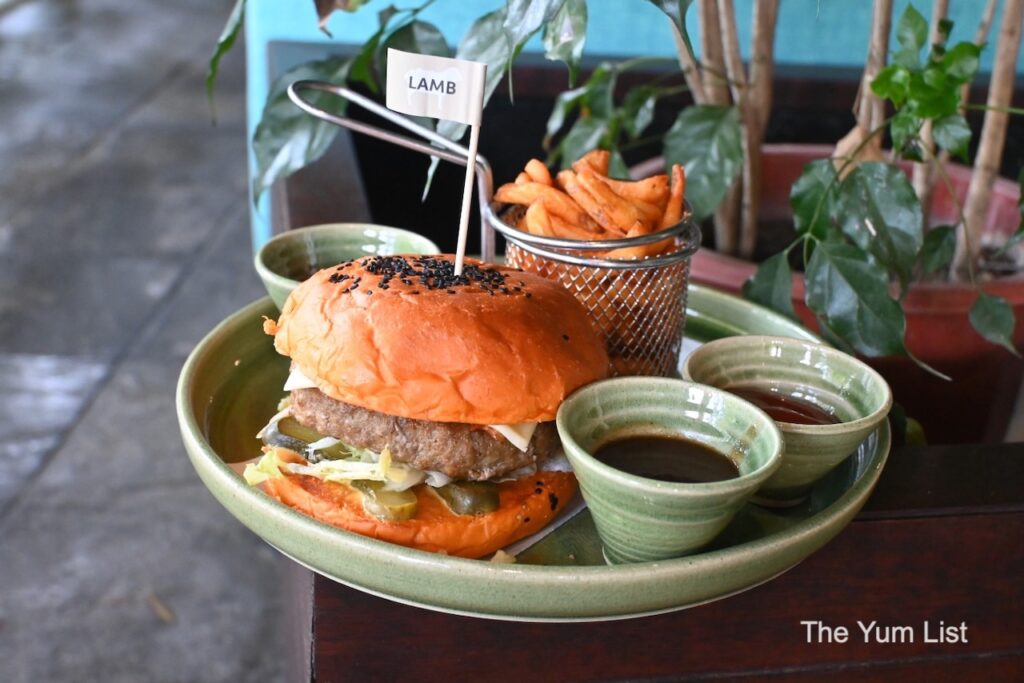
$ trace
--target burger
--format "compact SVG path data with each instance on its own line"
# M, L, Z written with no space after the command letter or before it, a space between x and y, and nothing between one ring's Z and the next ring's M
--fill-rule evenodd
M294 289L276 322L268 319L264 325L278 352L292 360L282 409L259 435L265 441L263 458L246 468L246 479L280 501L319 520L359 534L415 548L470 558L485 556L543 528L572 499L577 483L562 455L553 419L561 402L572 390L608 375L610 359L580 303L559 284L522 271L467 260L460 275L455 275L453 256L366 256L320 271Z

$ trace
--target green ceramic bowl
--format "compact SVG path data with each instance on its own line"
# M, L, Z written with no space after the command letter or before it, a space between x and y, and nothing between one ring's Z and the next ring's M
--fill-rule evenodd
M297 285L318 270L335 265L344 260L368 255L417 254L437 254L440 250L432 241L416 233L398 228L358 223L336 223L300 228L277 235L260 248L254 259L255 267L271 298L280 309L290 293Z
M779 467L783 444L778 427L764 412L726 392L680 380L664 378L628 377L595 382L577 391L562 403L556 419L559 435L603 544L605 556L611 564L651 561L678 557L703 547L719 534L757 489ZM739 477L707 483L681 483L648 478L611 467L591 455L609 441L638 436L679 437L705 445L732 460L739 470ZM646 456L640 451L628 454L631 461Z
M288 371L288 359L277 354L262 327L263 317L276 315L273 302L266 297L230 316L197 345L181 372L176 398L177 412L186 451L200 478L224 508L275 548L329 578L390 599L454 613L505 619L571 621L620 618L675 610L732 595L769 580L797 564L841 532L867 500L883 468L890 449L889 430L884 422L855 455L817 483L806 503L780 513L757 505L745 505L722 534L700 553L673 560L610 566L605 563L590 514L586 509L519 556L513 565L438 555L393 545L333 528L290 509L247 484L230 465L258 455L260 443L254 435L275 412ZM687 298L688 336L705 341L724 334L758 331L809 335L787 319L719 292L694 285Z
M798 424L782 421L778 422L785 440L785 451L780 469L758 491L757 502L771 505L792 505L804 499L814 483L848 457L869 434L873 432L886 417L892 405L891 391L883 378L866 364L842 352L820 344L791 338L760 336L739 336L709 342L692 353L684 365L684 376L696 382L728 390L741 389L766 390L788 396L797 395L834 415L840 421L835 424Z

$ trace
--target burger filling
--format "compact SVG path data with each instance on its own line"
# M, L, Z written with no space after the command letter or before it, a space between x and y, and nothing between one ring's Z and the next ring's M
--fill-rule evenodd
M265 443L264 456L246 467L245 478L252 486L289 474L309 476L323 481L348 484L360 492L365 510L380 519L394 521L410 518L416 512L416 497L411 488L424 483L456 515L473 515L492 511L498 507L498 491L493 481L510 480L534 474L538 469L568 469L563 457L551 457L561 450L553 422L522 426L443 423L392 416L335 400L317 389L288 382L291 395L282 402L282 408L257 436Z
M296 421L322 435L336 438L349 445L380 453L386 446L395 461L420 470L439 472L453 479L481 481L508 475L524 468L536 466L549 458L560 446L553 421L538 424L527 444L525 450L521 450L503 435L484 425L434 422L393 416L362 408L333 399L317 389L293 389L291 396L291 414Z

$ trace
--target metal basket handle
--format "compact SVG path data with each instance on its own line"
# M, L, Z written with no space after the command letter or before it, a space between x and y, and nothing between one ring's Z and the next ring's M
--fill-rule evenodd
M289 85L287 91L289 98L302 110L319 119L341 127L395 144L401 147L463 166L468 164L469 153L466 148L423 126L347 88L322 81L300 80ZM301 96L302 91L317 91L337 96L401 127L432 143L428 144L351 118L335 115L316 106ZM487 159L477 154L475 166L477 170L478 200L481 213L481 250L485 261L493 261L495 250L493 231L489 228L487 217L490 212L490 202L493 195L493 174Z

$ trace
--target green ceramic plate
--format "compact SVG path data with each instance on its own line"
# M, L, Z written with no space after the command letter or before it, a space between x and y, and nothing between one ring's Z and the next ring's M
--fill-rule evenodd
M263 299L230 316L200 343L185 363L177 389L177 412L186 449L197 472L215 497L240 521L285 554L331 579L394 600L448 612L503 619L565 621L610 619L672 611L725 597L758 585L791 568L839 533L867 500L887 457L890 443L887 424L878 430L841 466L817 484L806 504L779 512L748 505L706 552L681 559L621 566L605 566L590 515L585 511L521 554L514 565L454 558L408 549L335 529L298 513L246 485L227 463L253 458L258 452L256 433L275 411L287 370L287 359L277 355L261 329L262 315L277 315L271 300ZM813 337L798 326L770 312L719 292L693 285L688 302L688 337L703 340L738 333L761 333Z

